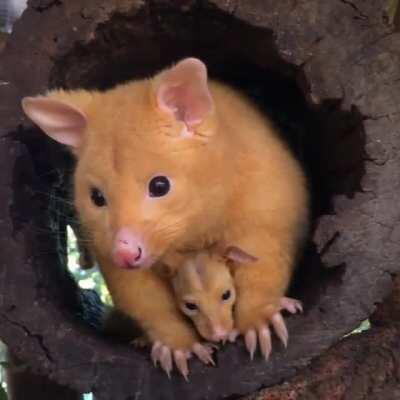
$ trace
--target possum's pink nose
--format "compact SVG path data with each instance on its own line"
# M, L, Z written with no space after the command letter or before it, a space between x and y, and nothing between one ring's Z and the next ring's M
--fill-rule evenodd
M115 263L119 266L123 268L131 269L138 268L142 265L145 258L144 249L142 244L138 238L134 235L127 229L122 229L117 232L115 239L113 254L113 258Z
M214 327L211 338L211 340L217 342L222 341L226 339L228 335L228 331L225 329L219 326L215 327Z

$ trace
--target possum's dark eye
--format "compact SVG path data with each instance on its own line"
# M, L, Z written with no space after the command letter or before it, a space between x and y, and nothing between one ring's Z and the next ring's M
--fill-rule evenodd
M102 207L106 205L107 204L106 200L104 196L100 190L96 188L92 188L91 191L91 199L94 205L95 205L98 207Z
M197 308L198 308L196 304L188 302L186 302L185 305L186 308L191 311L197 310Z
M229 290L225 291L222 295L222 299L223 301L227 301L231 296L231 292L232 291Z
M170 188L170 182L168 178L164 176L156 176L151 179L149 183L149 193L150 197L160 197L164 196L169 192Z

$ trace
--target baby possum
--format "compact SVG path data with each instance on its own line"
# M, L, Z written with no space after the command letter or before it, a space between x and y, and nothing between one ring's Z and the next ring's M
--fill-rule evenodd
M234 280L235 270L255 262L257 258L234 246L213 246L209 251L205 250L193 255L176 259L167 267L178 306L183 313L192 320L199 334L205 339L212 342L234 341L238 333L234 326L234 319L233 310L236 299L236 290ZM272 324L278 336L286 346L288 336L285 325L281 323L280 319L278 315L272 317ZM303 310L300 301L286 297L281 300L281 308L293 313ZM260 349L267 360L271 350L271 344L267 337L263 342Z
M50 137L68 147L77 159L74 175L74 204L91 245L90 252L97 261L111 295L115 307L138 322L156 348L169 355L167 362L188 356L195 348L207 351L193 327L182 315L164 284L157 280L150 267L164 259L167 254L191 249L198 251L223 240L257 256L257 261L246 263L235 269L234 278L236 297L234 312L235 327L244 338L248 351L253 355L259 343L262 349L268 341L269 329L276 319L282 327L281 305L290 282L297 253L308 229L308 191L303 171L270 122L250 101L232 88L208 79L206 66L199 59L187 58L160 72L150 79L135 80L105 91L70 90L53 90L41 96L23 98L22 106L27 116ZM161 300L153 302L155 292Z
M251 263L257 261L255 257L234 246L213 246L202 251L176 255L172 259L167 257L164 261L164 269L173 289L177 305L184 315L190 318L201 336L208 341L215 342L226 341L234 328L233 306L236 300L236 291L232 271L239 263Z

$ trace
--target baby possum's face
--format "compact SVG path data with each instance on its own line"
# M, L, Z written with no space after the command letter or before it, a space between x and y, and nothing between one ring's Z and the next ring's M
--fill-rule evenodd
M173 280L173 285L179 307L183 313L192 320L201 336L210 341L216 342L226 340L230 331L234 328L233 313L233 307L236 297L234 282L226 260L221 257L210 255L204 252L186 260L178 270Z

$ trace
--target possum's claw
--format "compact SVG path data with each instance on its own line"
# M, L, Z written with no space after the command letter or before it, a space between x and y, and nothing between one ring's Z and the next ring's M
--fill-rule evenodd
M282 297L279 302L279 310L270 316L265 323L258 323L257 328L249 328L244 334L244 339L246 347L250 355L251 360L252 360L259 344L261 352L265 359L267 361L272 350L271 337L271 329L273 329L285 348L287 347L289 336L285 321L281 313L282 310L286 310L291 313L294 314L298 312L303 312L302 303L295 299L287 297ZM232 331L232 340L230 335L229 340L234 341L237 335L235 331Z
M299 300L287 297L282 297L280 300L280 310L274 314L271 319L271 323L277 335L285 347L286 349L287 345L289 336L287 328L284 320L281 314L281 310L286 310L292 314L296 314L298 312L303 313L303 308L302 304Z
M281 310L286 310L293 314L297 313L298 311L302 313L303 312L303 308L302 303L298 300L292 298L286 297L282 297L281 301L280 299L280 304Z
M272 348L271 337L271 333L269 328L268 325L262 325L258 330L258 335L260 346L261 352L264 357L265 360L267 361L270 355Z
M208 364L215 366L215 363L212 357L213 349L214 351L214 346L206 345L204 345L200 343L195 343L192 348L193 353L200 359L203 363Z
M165 371L169 378L171 377L171 373L174 365L175 364L178 370L187 382L188 380L189 370L187 361L192 355L192 351L203 363L208 364L215 365L211 355L217 346L213 344L207 344L195 343L190 351L182 349L173 350L159 341L155 341L152 347L151 356L154 366L160 364L161 368Z
M188 376L188 369L187 360L189 356L188 352L181 350L176 350L172 351L169 347L164 345L161 342L157 341L152 346L151 356L154 366L157 366L158 362L160 362L160 366L167 374L170 379L171 372L173 368L173 363L175 363L176 367L186 380Z
M257 335L255 330L253 329L251 329L247 331L245 335L245 344L247 349L250 354L250 359L253 360L254 354L257 347Z
M171 350L170 348L166 346L162 346L160 358L160 363L163 370L167 373L169 379L173 367L172 360Z
M154 366L156 367L161 356L162 343L158 341L157 341L153 344L151 352L151 358Z
M271 342L271 336L269 326L263 323L257 330L253 329L246 332L245 337L245 341L246 347L250 354L250 359L253 360L255 352L257 348L257 341L259 342L262 355L263 355L266 360L268 359L271 352L272 347Z
M189 372L187 360L189 357L188 352L186 352L182 350L175 350L173 353L173 357L177 368L187 382L188 380L188 376Z
M289 336L286 325L282 316L280 312L276 312L273 316L272 315L271 322L277 335L282 342L286 349L287 345Z
M250 359L253 360L258 344L259 344L261 352L266 361L269 357L272 350L271 333L270 327L267 322L259 325L257 329L250 329L246 332L244 337L245 343L247 349L250 354ZM283 318L280 312L276 312L271 318L269 322L272 326L277 336L281 340L285 347L287 346L288 338L288 332Z
M276 312L271 318L271 322L277 335L283 343L286 348L287 346L289 336L285 322L280 312ZM280 304L281 310L286 310L292 314L296 314L298 312L303 313L303 308L302 303L298 300L292 298L286 297L281 297Z

